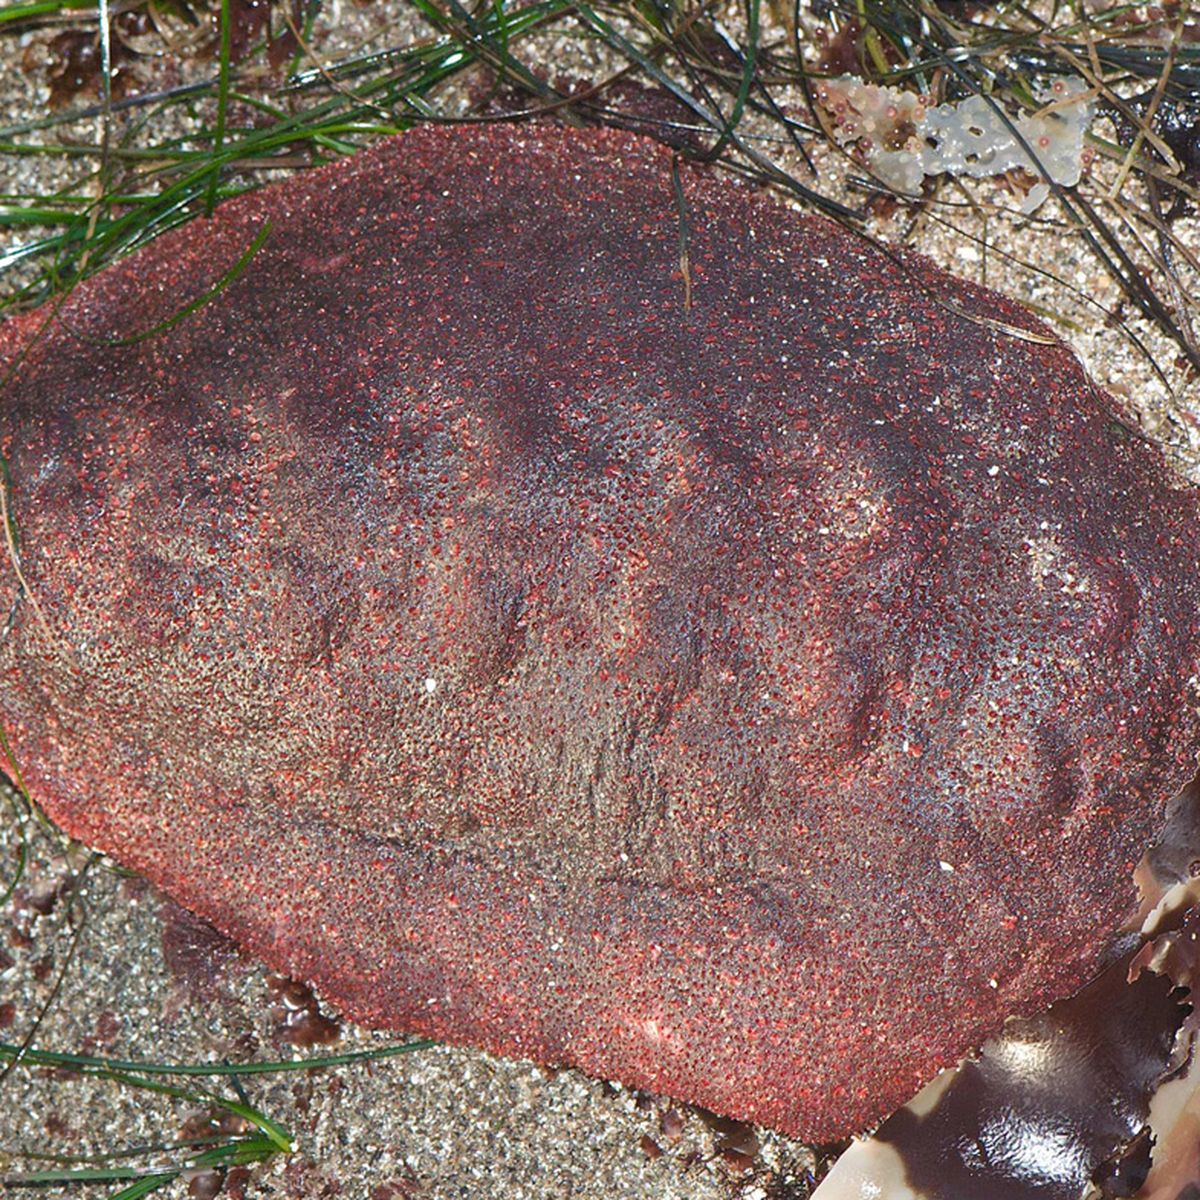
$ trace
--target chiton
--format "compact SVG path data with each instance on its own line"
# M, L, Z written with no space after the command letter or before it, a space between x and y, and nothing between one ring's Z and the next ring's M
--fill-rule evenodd
M0 564L0 721L30 792L63 828L137 870L279 970L312 982L356 1020L569 1065L821 1141L869 1127L1003 1024L1075 992L1128 945L1119 934L1138 904L1132 873L1196 765L1197 499L1047 330L1013 302L695 168L621 132L490 126L412 131L347 160L228 202L78 287L64 303L0 326L0 363L16 372L0 399L0 434L14 537Z

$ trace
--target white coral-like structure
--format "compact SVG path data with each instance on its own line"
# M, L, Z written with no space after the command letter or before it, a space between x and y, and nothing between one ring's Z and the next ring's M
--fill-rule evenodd
M1040 180L1029 192L1021 208L1032 213L1049 196L1051 182L1067 187L1078 183L1088 155L1083 142L1094 113L1093 93L1081 79L1059 79L1037 96L1047 106L1038 113L1008 117L1030 150L1026 149L1003 120L997 103L981 96L931 107L924 96L894 88L868 84L851 75L820 81L816 96L832 117L834 137L841 146L856 144L872 172L895 192L917 194L925 177L943 173L983 178L1021 167Z

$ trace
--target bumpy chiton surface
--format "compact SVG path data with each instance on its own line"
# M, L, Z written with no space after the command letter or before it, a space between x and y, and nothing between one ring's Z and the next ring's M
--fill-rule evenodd
M1193 771L1197 727L1187 688L1198 655L1196 502L1058 346L1015 305L706 175L684 169L692 307L686 308L669 154L629 135L497 128L410 133L357 158L229 203L78 289L33 347L0 402L22 579L3 562L0 716L31 791L67 829L132 865L278 968L314 981L355 1017L613 1076L819 1140L870 1124L1017 1011L1032 1012L1085 982L1136 902L1130 877L1171 795ZM127 345L225 274L269 220L268 241L233 284L167 333ZM0 361L28 345L45 312L0 329Z

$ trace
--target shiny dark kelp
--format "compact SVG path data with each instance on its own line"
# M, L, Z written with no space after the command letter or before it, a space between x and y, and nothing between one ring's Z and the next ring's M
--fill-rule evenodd
M1072 997L1055 1004L1037 1017L1013 1019L978 1059L965 1064L930 1111L918 1117L905 1107L886 1122L875 1136L894 1147L903 1162L907 1181L916 1195L979 1200L1080 1200L1090 1179L1117 1177L1118 1166L1104 1170L1114 1148L1133 1143L1147 1122L1150 1097L1170 1068L1175 1035L1187 1011L1169 979L1147 972L1128 982L1129 954ZM1133 1195L1134 1189L1107 1193Z
M1197 503L1046 331L1012 303L700 172L683 169L691 306L679 270L680 222L669 153L625 134L489 128L415 131L356 158L227 204L76 290L0 401L20 565L0 564L0 598L13 621L0 647L0 718L32 792L62 826L139 870L280 970L309 980L354 1018L586 1069L820 1140L869 1125L1017 1012L1031 1014L1086 982L1136 903L1131 872L1195 764ZM158 337L113 345L166 320L229 271L269 221L267 242L228 288ZM13 362L47 313L0 329L0 360Z

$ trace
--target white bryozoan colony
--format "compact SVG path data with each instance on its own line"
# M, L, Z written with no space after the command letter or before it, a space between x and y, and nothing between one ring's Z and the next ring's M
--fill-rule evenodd
M820 80L815 96L830 115L834 137L840 146L856 146L869 170L884 184L902 194L919 194L924 177L945 173L982 178L1021 168L1037 179L1021 206L1026 213L1036 210L1050 194L1049 180L1064 187L1076 185L1089 155L1083 140L1094 113L1093 93L1081 79L1059 79L1037 96L1045 107L1033 114L1009 114L1009 120L1030 149L1026 150L1002 116L1001 102L977 95L954 103L929 106L925 97L912 92L865 83L853 75Z

